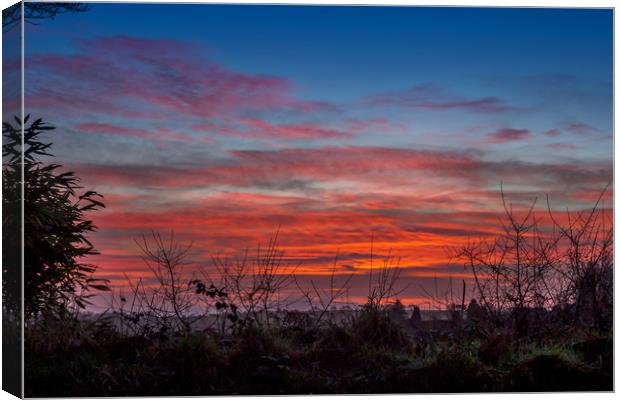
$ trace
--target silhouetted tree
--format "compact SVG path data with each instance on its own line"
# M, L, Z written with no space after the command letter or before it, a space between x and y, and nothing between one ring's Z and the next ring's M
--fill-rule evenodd
M81 12L86 11L90 8L87 4L81 3L62 3L40 2L24 2L24 20L31 23L36 23L33 21L44 19L52 19L56 17L56 15L69 12ZM21 2L9 7L3 10L2 18L3 18L2 24L3 28L8 30L16 26L21 19Z
M539 231L539 221L534 212L535 199L527 210L521 215L513 210L512 204L506 205L503 189L501 194L506 218L500 220L503 232L491 241L485 240L471 242L463 248L460 257L466 261L466 266L472 271L480 303L490 315L493 315L497 323L501 323L506 312L511 316L512 322L520 335L525 335L525 324L528 308L548 305L552 300L546 289L546 283L552 270L548 255L551 250L558 243L548 239Z
M127 278L134 299L135 309L142 313L150 319L172 331L190 332L192 325L198 318L190 315L198 305L198 301L195 295L196 291L190 283L194 281L195 276L186 270L188 264L186 258L192 245L183 245L176 240L172 231L168 237L152 231L150 237L143 235L136 243L141 251L143 261L151 273L151 279L155 285L146 288L141 279L135 282Z
M612 328L613 319L613 245L614 241L613 216L601 203L609 187L609 183L600 194L592 209L572 213L566 212L566 222L562 223L554 217L547 198L549 214L558 233L555 239L562 245L556 246L554 258L561 261L553 264L566 282L559 293L559 303L563 308L572 303L575 309L576 322L582 325L604 330Z
M399 300L401 299L396 299L389 307L388 309L390 313L390 314L393 318L405 320L407 316L407 313L405 307L401 301Z
M3 146L3 208L8 211L3 216L3 267L4 307L16 310L20 302L21 271L19 257L5 258L5 254L19 254L22 243L20 226L22 194L23 189L24 310L27 317L43 313L59 313L71 307L83 308L92 295L87 293L89 289L108 290L106 281L91 278L96 269L94 265L81 262L82 257L98 253L85 235L97 229L84 213L105 207L99 200L102 196L94 191L87 191L78 195L79 179L73 172L60 172L61 165L41 162L38 158L52 155L48 152L52 144L40 141L39 135L55 128L38 119L25 128L22 147L22 121L15 116L16 126L8 122L3 122L3 135L5 139ZM24 185L22 189L22 165ZM23 122L28 122L28 115Z
M239 326L254 326L272 328L271 324L277 310L287 308L292 302L287 290L288 286L293 283L296 266L286 263L284 253L279 246L279 229L265 247L257 246L255 258L246 250L241 257L233 259L219 255L214 256L213 260L219 281L209 282L215 286L226 288L229 301L238 307Z
M544 233L539 228L540 219L534 213L535 201L521 216L507 205L502 192L505 217L502 221L502 232L491 240L470 241L458 255L473 273L479 304L498 326L504 324L506 316L511 316L512 324L520 335L528 334L528 324L535 318L542 317L544 309L569 310L574 317L572 324L602 330L611 328L613 301L613 225L609 212L599 205L607 189L604 189L592 209L573 213L567 211L566 222L559 222L548 205L549 215L553 226Z
M335 304L337 300L341 298L350 288L350 283L353 277L353 273L348 275L341 284L337 284L336 282L339 254L337 253L332 266L331 270L329 287L325 289L320 289L313 280L310 280L310 288L305 288L298 282L297 278L293 275L293 279L299 291L307 301L312 315L314 316L314 324L317 328L324 319Z

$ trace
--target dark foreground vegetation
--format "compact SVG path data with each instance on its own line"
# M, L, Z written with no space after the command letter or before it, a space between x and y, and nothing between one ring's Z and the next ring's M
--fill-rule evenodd
M155 232L136 241L149 272L148 279L126 280L131 293L115 293L109 310L94 317L83 312L96 291L111 292L106 281L93 278L97 267L82 261L96 250L85 236L95 228L85 215L104 206L100 195L92 191L81 192L78 177L57 165L43 163L37 158L48 155L50 144L40 142L39 135L54 128L37 119L25 129L26 235L25 278L25 397L175 395L468 392L491 391L613 391L613 228L608 211L600 206L601 196L592 209L560 217L549 209L547 225L535 214L533 204L520 212L504 202L506 214L502 231L494 239L473 241L453 254L473 274L473 295L466 296L466 281L459 296L428 294L448 318L428 319L415 306L410 313L398 300L400 281L398 261L382 256L383 265L371 267L366 305L345 311L335 309L351 279L339 273L336 259L328 289L298 281L294 266L286 265L276 235L265 248L233 260L215 256L208 271L188 271L186 259L189 249L173 238ZM15 225L17 219L4 217L3 247L14 251L3 253L3 345L20 335L20 273ZM7 210L19 209L21 120L15 125L4 123L3 207ZM307 311L291 311L289 294L296 293Z
M344 324L312 328L305 324L282 325L276 328L249 326L228 337L216 333L168 334L160 332L152 336L128 336L120 334L117 329L85 323L70 325L65 322L29 328L26 343L26 396L216 395L237 394L385 393L511 391L563 391L612 390L612 335L573 331L536 338L518 338L506 331L496 331L489 335L477 334L468 323L451 332L439 335L409 335L386 311L365 308Z

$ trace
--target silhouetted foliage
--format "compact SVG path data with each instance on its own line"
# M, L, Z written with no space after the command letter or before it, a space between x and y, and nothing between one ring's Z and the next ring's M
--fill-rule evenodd
M171 334L168 338L127 335L87 321L74 326L60 324L27 331L26 350L29 366L26 370L27 397L102 396L149 396L216 395L386 393L509 391L613 390L612 361L612 336L590 337L575 344L576 337L564 335L546 338L545 342L516 340L513 335L495 335L482 342L476 338L466 337L457 341L439 338L429 341L422 353L389 314L375 309L362 308L355 317L339 324L327 325L311 335L291 334L290 330L253 324L230 335L223 335L210 331L197 331L186 334ZM313 328L299 324L299 331Z
M3 226L19 226L13 219L21 219L21 202L23 189L24 269L24 311L27 317L50 312L57 314L72 308L83 308L88 302L88 289L107 290L106 282L92 277L96 269L94 265L81 262L82 257L98 253L85 235L97 229L92 222L84 217L86 213L104 207L97 192L89 190L79 194L79 178L72 172L61 172L61 165L39 161L39 157L52 156L48 151L53 144L40 141L40 135L55 128L38 119L24 129L23 165L22 160L22 121L15 116L15 125L8 122L3 122L3 133L5 140L3 147L3 207L12 211L4 215ZM3 279L6 308L16 308L21 300L12 294L21 292L14 288L20 285L21 276L20 265L15 264L16 260L8 260L3 257ZM22 243L20 231L5 230L3 232L3 244L9 247L2 254L18 253ZM22 165L24 184L22 188ZM23 122L28 123L28 115Z
M88 10L89 6L84 3L63 3L41 2L24 2L24 19L26 22L33 23L38 20L45 19L53 19L59 14L70 12L83 12ZM22 3L20 2L9 7L3 10L2 19L2 23L3 29L9 30L16 26L21 19L21 7Z
M592 327L601 330L608 330L612 328L613 318L613 245L614 241L613 216L605 213L604 209L601 205L603 197L608 190L609 184L600 194L595 203L591 209L573 213L567 212L566 217L567 222L561 223L549 212L557 233L554 240L565 245L555 247L548 258L557 274L561 276L565 283L557 292L556 303L562 308L573 308L576 324ZM549 199L547 200L549 210Z
M219 255L213 256L213 263L217 273L217 279L213 286L225 288L229 302L236 305L234 322L242 326L255 325L269 328L273 322L275 310L286 309L291 303L290 296L286 294L288 286L294 282L294 275L297 267L285 262L284 253L280 247L278 239L279 231L277 231L265 247L257 246L255 257L252 257L247 249L242 256L232 259Z

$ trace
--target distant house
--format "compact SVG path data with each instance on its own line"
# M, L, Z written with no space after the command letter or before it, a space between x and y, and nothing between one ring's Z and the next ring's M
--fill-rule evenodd
M461 321L461 313L450 310L431 310L422 312L418 306L414 306L413 312L409 320L409 324L413 329L415 331L432 331L443 332L452 331Z

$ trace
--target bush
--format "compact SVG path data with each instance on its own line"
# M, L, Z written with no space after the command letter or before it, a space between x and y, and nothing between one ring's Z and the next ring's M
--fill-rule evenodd
M370 308L365 308L359 312L353 320L351 326L353 335L360 341L372 346L390 349L398 349L408 351L412 345L410 338L404 330L402 326L391 318L386 310Z
M415 372L415 376L424 383L423 388L428 392L450 393L465 392L494 391L496 387L494 380L487 372L484 366L476 357L472 350L461 347L447 348L440 352L436 358L427 365Z
M478 350L478 357L483 363L496 366L508 359L511 348L512 338L509 334L502 332L494 332L482 341Z
M510 390L519 391L579 391L596 390L596 386L592 379L593 375L592 370L584 365L567 360L566 358L556 354L542 354L526 360L515 366L511 372Z

